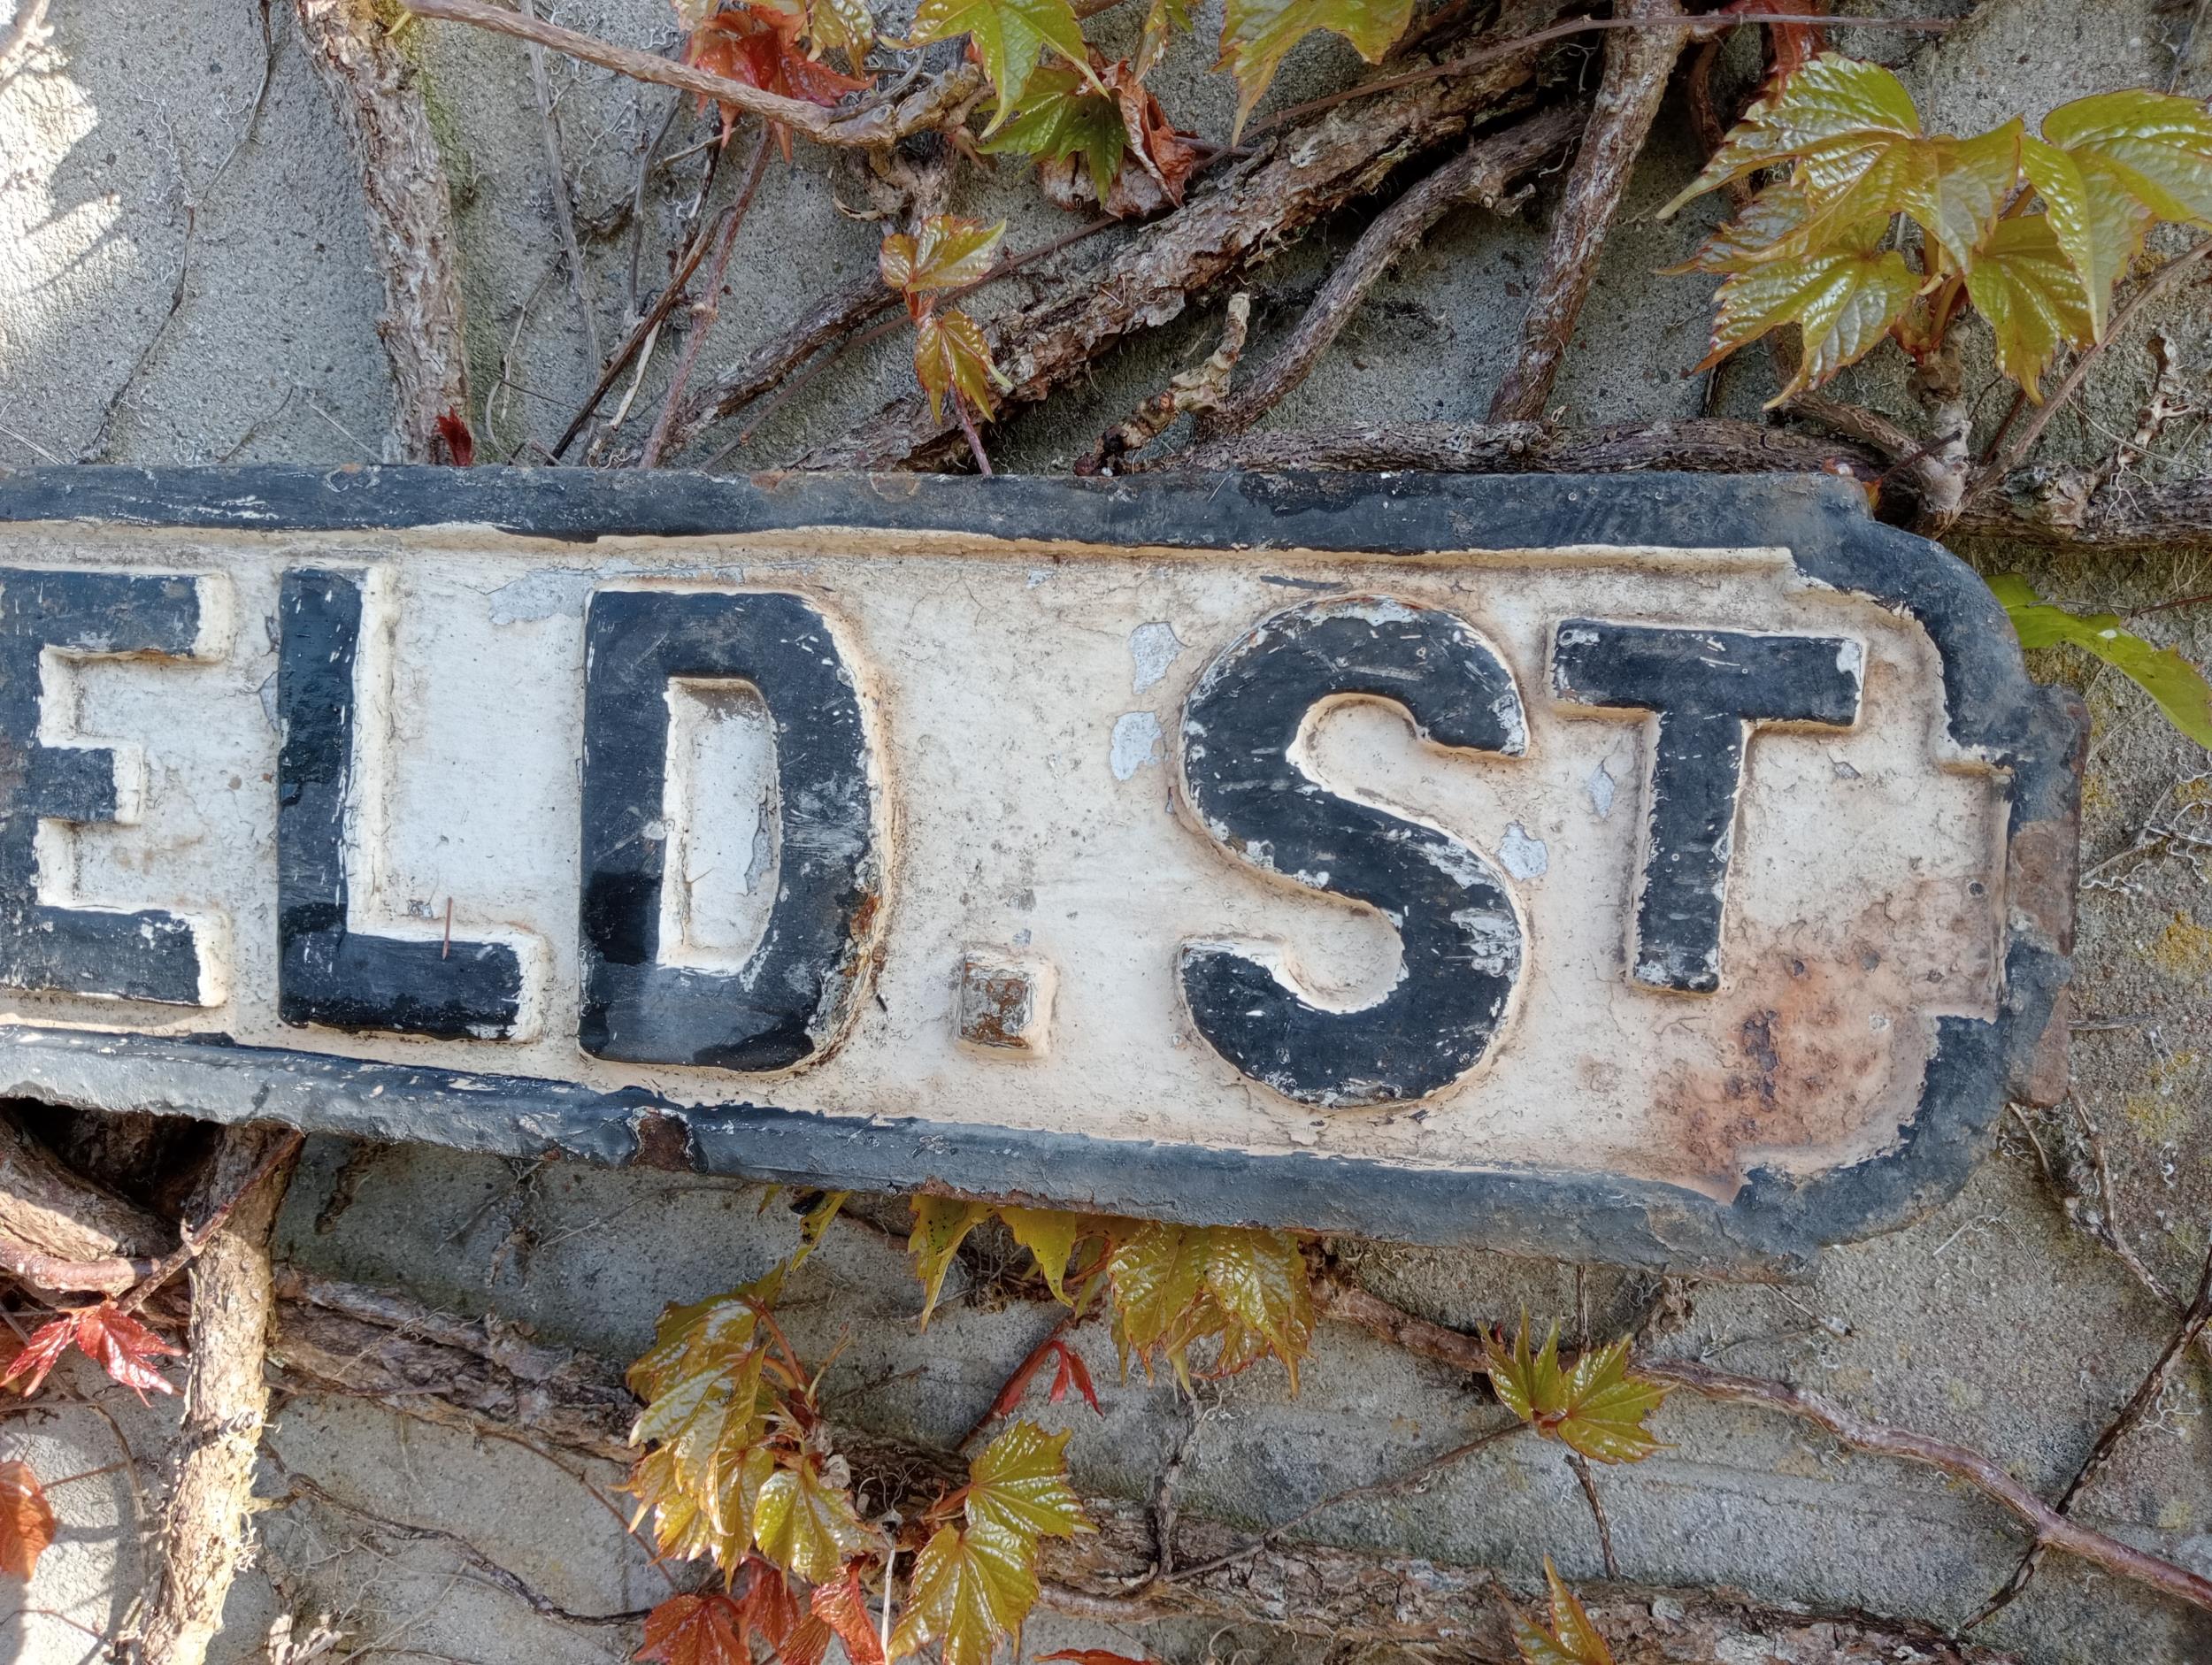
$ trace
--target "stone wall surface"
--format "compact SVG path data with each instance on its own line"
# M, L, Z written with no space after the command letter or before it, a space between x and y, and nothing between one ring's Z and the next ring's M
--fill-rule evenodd
M56 0L39 42L0 71L0 462L373 461L390 399L358 173L280 1L183 0L151 8ZM2121 856L2159 805L2212 783L2205 761L2119 677L2053 656L2036 670L2083 687L2096 723L2088 763L2073 1108L2011 1125L1964 1193L1911 1230L1832 1252L1795 1285L1703 1285L1672 1350L1798 1381L1878 1416L1991 1451L2047 1496L2058 1491L2165 1343L2170 1314L2094 1237L2106 1200L2060 1208L2025 1130L2057 1160L2085 1124L2101 1131L2121 1229L2168 1291L2192 1285L2212 1223L2212 895L2186 853ZM334 1656L582 1662L626 1657L636 1631L545 1616L488 1581L457 1538L576 1613L648 1607L667 1586L625 1531L611 1466L575 1469L350 1401L300 1397L279 1407L263 1492L281 1500L296 1474L342 1502L298 1497L257 1515L257 1558L233 1592L219 1658L257 1659L272 1622L327 1614L347 1638ZM312 1141L279 1229L283 1256L626 1360L645 1345L658 1310L754 1277L790 1245L791 1216L733 1184ZM1677 1398L1658 1419L1670 1450L1599 1477L1625 1576L1959 1622L2002 1582L2023 1543L2008 1518L1935 1473L1847 1454L1793 1422ZM559 430L591 380L584 329L559 257L526 54L512 41L426 23L413 42L459 219L480 454L526 460ZM1185 1508L1259 1524L1463 1439L1486 1408L1450 1373L1325 1324L1297 1396L1271 1367L1211 1391L1184 1479ZM1459 211L1374 291L1355 324L1270 425L1480 414L1509 356L1549 197L1517 219ZM924 1337L902 1254L881 1231L838 1226L789 1291L793 1338L817 1356L843 1343L828 1389L853 1423L923 1440L956 1439L1052 1320L1050 1311L957 1288ZM1652 217L1695 166L1687 126L1671 104L1638 174L1554 399L1572 427L1699 411L1752 415L1770 389L1763 361L1699 380L1709 280L1659 275L1710 216ZM1939 41L1866 31L1846 46L1898 64L1934 127L1975 127L2099 89L2167 82L2174 19L2144 1L1990 0ZM1533 1574L1547 1553L1573 1577L1600 1569L1589 1514L1556 1446L1520 1441L1460 1463L1419 1492L1342 1508L1313 1523L1326 1539ZM801 145L793 166L770 166L701 364L726 363L874 260L866 185L851 163ZM59 1487L60 1541L0 1622L0 1659L94 1659L138 1586L141 1499L120 1470ZM2193 1364L2078 1510L2099 1527L2212 1574L2212 1383ZM2212 1622L2057 1557L1982 1638L2040 1662L2212 1658ZM672 95L549 61L603 338L623 329L628 234L591 234L631 192L640 151ZM1574 1270L1438 1251L1345 1245L1346 1258L1383 1294L1451 1324L1577 1312ZM1002 467L1056 472L1211 341L1210 305L1136 343L1085 386L992 434ZM2194 404L2212 403L2212 311L2200 285L2145 318L2052 432L2047 455L2091 459L2133 430L2161 333ZM10 1416L0 1449L58 1477L159 1451L168 1417L68 1369L38 1403ZM1096 1326L1078 1332L1109 1414L1077 1416L1073 1465L1087 1489L1145 1497L1187 1417L1168 1384L1116 1379L1111 1347ZM2027 570L2047 595L2126 610L2209 589L2201 557L2049 556L1998 547L1965 551L1990 571ZM731 467L769 466L847 427L905 384L904 346L895 339L839 366L736 449ZM1180 1623L1142 1634L1041 1616L1029 1648L1098 1644L1176 1661L1323 1658L1322 1646ZM1256 286L1260 342L1278 335L1364 217L1347 217L1265 267ZM991 180L966 171L952 207L1008 219L1016 249L1067 227L1010 158ZM558 0L557 21L657 50L674 36L662 0ZM1187 45L1159 88L1186 126L1225 134L1229 89ZM1354 62L1331 42L1296 54L1271 104L1341 84ZM655 289L695 158L648 208L641 283ZM2210 462L2201 415L2170 423L2147 468L2200 474ZM1981 439L2008 403L1976 329L1964 351ZM1627 1279L1591 1268L1579 1291L1598 1334L1632 1306ZM1846 381L1851 395L1909 415L1903 375L1890 355ZM2140 622L2196 659L2212 656L2205 611L2178 609ZM625 432L649 423L673 354L663 348ZM2179 85L2212 93L2212 40L2199 39ZM672 151L708 131L688 109L677 115ZM979 311L1046 285L1025 277Z

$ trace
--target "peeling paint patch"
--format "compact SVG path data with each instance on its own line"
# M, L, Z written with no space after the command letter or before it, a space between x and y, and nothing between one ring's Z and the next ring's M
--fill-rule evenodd
M1586 782L1586 787L1594 812L1601 819L1609 817L1616 797L1617 784L1604 759L1600 759Z
M1542 877L1548 869L1548 850L1545 842L1532 836L1517 822L1509 825L1499 848L1499 862L1507 872L1516 879L1526 880Z
M1148 622L1139 625L1132 632L1129 641L1133 666L1133 692L1141 694L1161 682L1183 648L1171 624L1164 622Z
M1116 780L1129 781L1141 767L1159 762L1162 731L1157 717L1148 710L1123 714L1113 726L1110 751L1110 765Z

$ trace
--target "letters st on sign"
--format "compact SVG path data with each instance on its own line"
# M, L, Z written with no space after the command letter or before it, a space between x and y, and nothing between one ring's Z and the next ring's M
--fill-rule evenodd
M1771 1266L1909 1217L1957 1187L2001 1104L2047 1070L2070 902L2072 720L2024 679L2001 613L1939 549L1871 525L1833 484L1557 480L1219 481L1102 490L1047 481L663 481L653 497L568 472L91 471L0 478L0 1087L107 1108L144 1108L830 1183L926 1186L1190 1219L1296 1224L1709 1270Z

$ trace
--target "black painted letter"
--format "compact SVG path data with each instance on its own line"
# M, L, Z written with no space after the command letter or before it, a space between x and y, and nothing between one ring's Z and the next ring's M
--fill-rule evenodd
M582 785L581 1007L579 1043L592 1055L631 1062L695 1064L749 1071L778 1070L810 1058L833 1040L853 1008L870 950L881 882L868 743L858 693L826 618L807 599L790 594L614 589L595 594L588 612L585 757ZM665 858L675 832L665 821L672 679L744 683L757 692L772 726L781 853L775 899L758 947L730 971L661 963L660 925ZM752 806L731 802L730 814L752 813Z
M1553 662L1553 683L1560 697L1590 706L1649 711L1656 717L1642 878L1631 977L1640 985L1686 993L1711 993L1718 988L1722 916L1744 759L1753 724L1780 722L1847 727L1856 721L1861 694L1863 648L1850 639L1687 630L1570 618L1557 627Z
M1491 647L1453 615L1384 598L1363 596L1310 602L1270 617L1243 635L1206 670L1189 697L1182 725L1183 768L1192 806L1212 836L1245 860L1292 882L1371 904L1399 931L1403 958L1401 979L1381 1001L1356 1011L1328 1011L1299 998L1268 965L1225 946L1186 942L1180 952L1180 983L1196 1028L1239 1070L1294 1100L1324 1107L1415 1100L1454 1082L1475 1065L1493 1040L1522 964L1523 932L1500 875L1476 850L1441 832L1329 794L1302 770L1296 758L1309 715L1323 702L1347 695L1383 699L1405 708L1423 739L1445 746L1517 756L1525 747L1525 715L1510 671Z
M56 906L40 902L36 834L42 818L81 825L117 823L134 817L119 788L117 752L103 747L47 746L39 741L42 658L48 648L70 657L197 656L204 625L199 586L190 576L0 570L0 986L193 1005L219 1004L219 970L205 960L191 923L172 912Z
M506 943L449 940L434 929L406 936L357 930L349 921L349 894L345 848L347 797L357 769L357 666L362 634L363 585L354 574L296 568L281 580L278 697L283 735L278 766L279 1012L284 1023L451 1038L513 1039L521 1009L525 979L518 954Z

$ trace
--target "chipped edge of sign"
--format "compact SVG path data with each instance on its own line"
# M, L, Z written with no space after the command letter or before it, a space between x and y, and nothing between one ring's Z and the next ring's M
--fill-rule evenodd
M1307 1153L1271 1155L914 1119L836 1117L746 1104L686 1110L650 1095L237 1046L224 1035L180 1039L19 1026L0 1045L0 1091L88 1108L285 1120L368 1137L415 1139L517 1155L544 1151L766 1179L1015 1198L1198 1223L1283 1225L1717 1275L1770 1276L1806 1263L1818 1247L1901 1226L1956 1193L1985 1149L2008 1096L2031 1096L2052 1078L2071 940L2083 710L2077 697L2031 683L1998 605L1971 571L1934 544L1872 521L1855 487L1824 477L1317 475L1150 476L1134 480L793 475L741 480L663 472L255 467L197 469L58 468L0 473L0 522L79 521L260 533L475 526L546 540L729 534L811 527L925 531L1125 549L1229 548L1432 556L1471 549L1786 547L1808 580L1862 595L1917 620L1940 649L1949 738L2008 776L2008 929L2003 997L1995 1020L1941 1017L1916 1116L1884 1152L1810 1177L1760 1169L1725 1203L1674 1185L1559 1170L1419 1167Z

